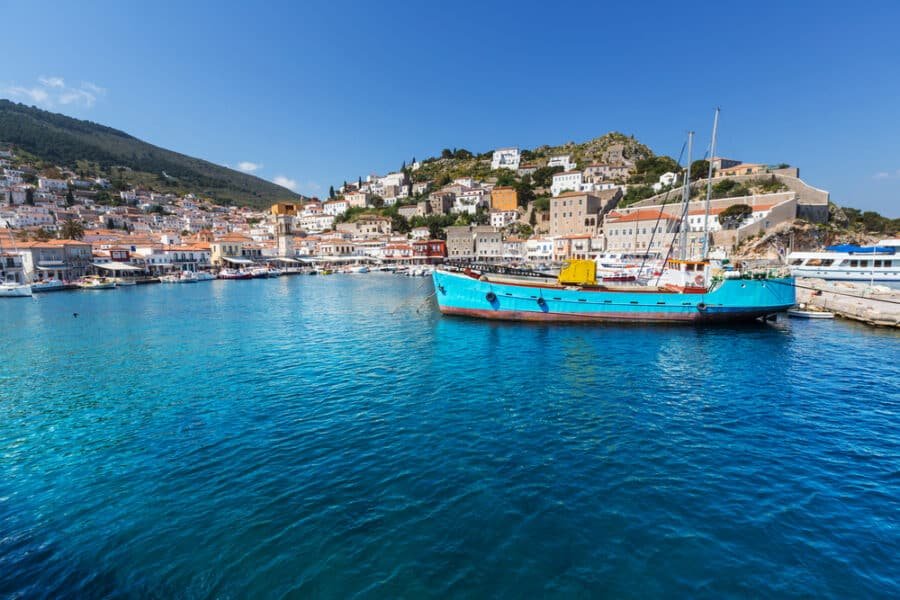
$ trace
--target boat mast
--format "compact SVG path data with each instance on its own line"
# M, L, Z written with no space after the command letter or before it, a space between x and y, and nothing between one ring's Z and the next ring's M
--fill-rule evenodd
M680 245L680 257L683 261L687 259L687 245L688 215L690 196L690 172L692 160L692 150L694 131L688 132L688 152L683 185L683 210L680 225L681 232Z
M713 173L713 158L715 157L717 136L717 129L720 109L717 107L715 112L710 149L708 176L706 195L704 223L704 233L702 249L702 260L707 260L709 248L709 225L712 181Z

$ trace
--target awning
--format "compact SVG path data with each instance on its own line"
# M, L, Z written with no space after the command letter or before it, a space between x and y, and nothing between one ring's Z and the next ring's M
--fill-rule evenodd
M45 261L39 261L38 264L39 267L54 267L65 266L65 262L61 260L49 260Z
M277 257L279 258L274 258L270 261L277 262L291 263L298 264L302 264L302 261L296 260L291 258L283 257Z
M117 262L112 262L108 263L93 263L94 266L100 268L115 271L142 271L142 269L133 266L125 263Z
M69 268L66 266L43 266L39 265L38 264L37 269L43 271L55 271L66 270Z
M224 260L233 264L245 265L249 265L256 264L251 260L242 258L226 257L222 257Z

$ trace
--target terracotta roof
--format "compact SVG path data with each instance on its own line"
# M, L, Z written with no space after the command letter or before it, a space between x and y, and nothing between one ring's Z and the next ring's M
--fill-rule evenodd
M668 213L650 209L644 209L622 216L618 213L610 213L609 218L617 223L626 222L657 220L657 219L674 220L679 220L678 217Z

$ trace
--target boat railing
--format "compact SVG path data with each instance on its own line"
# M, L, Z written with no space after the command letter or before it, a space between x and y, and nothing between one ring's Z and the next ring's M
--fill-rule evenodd
M457 272L472 272L537 278L556 279L556 275L529 269L520 268L499 264L474 261L456 260L452 260L444 262L441 268L448 271Z

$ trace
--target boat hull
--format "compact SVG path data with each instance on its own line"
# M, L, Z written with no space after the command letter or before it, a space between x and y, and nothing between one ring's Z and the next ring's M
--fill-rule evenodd
M4 285L0 287L0 297L11 298L15 298L32 297L32 288L28 285Z
M617 291L570 289L548 286L501 283L482 281L460 273L435 271L433 277L438 305L443 314L502 320L553 322L713 323L748 320L783 312L795 304L795 289L791 278L767 279L743 279L723 280L710 292L685 294L654 291Z

